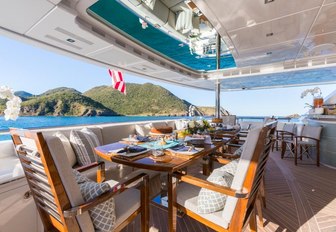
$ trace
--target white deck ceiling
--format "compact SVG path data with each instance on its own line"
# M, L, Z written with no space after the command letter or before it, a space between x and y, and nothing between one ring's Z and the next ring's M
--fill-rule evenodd
M242 67L260 65L276 62L294 61L298 59L326 55L335 54L336 50L336 26L334 19L336 15L336 0L236 0L232 1L226 0L195 0L194 2L213 24L229 46L238 67Z
M222 90L234 90L262 88L269 88L312 84L335 83L336 79L334 68L336 59L336 25L334 21L336 14L336 0L275 0L265 5L265 0L198 0L194 1L225 40L231 51L238 67L233 69L207 73L201 73L188 69L152 52L125 38L110 28L87 15L86 10L96 0L67 0L63 1L53 0L2 0L0 10L0 33L70 56L110 68L117 68L133 74L175 84L210 90L214 90L214 79L222 79ZM297 70L301 72L306 68L309 78L288 78L289 75L272 75L272 73L292 73ZM326 71L317 71L324 67ZM329 78L321 77L328 74Z

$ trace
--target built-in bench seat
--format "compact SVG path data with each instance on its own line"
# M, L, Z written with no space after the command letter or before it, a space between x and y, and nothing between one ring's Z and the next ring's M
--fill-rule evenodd
M168 121L166 122L149 122L133 123L107 124L80 126L57 128L40 129L35 131L41 131L45 137L51 136L55 136L56 133L59 132L66 136L69 140L72 129L73 130L79 130L86 127L92 131L97 137L101 145L103 145L120 141L123 138L127 138L131 134L137 134L136 126L146 126L144 125L156 126L169 125L175 129L175 121ZM134 171L133 168L111 162L105 161L105 171L106 179L111 179L118 180L124 177ZM85 172L88 177L92 179L96 179L96 169L91 169ZM58 150L65 152L66 145L63 142L63 148ZM73 165L73 169L74 168L78 167L78 163ZM76 160L76 157L73 157L68 160ZM75 155L75 150L73 150L72 154Z

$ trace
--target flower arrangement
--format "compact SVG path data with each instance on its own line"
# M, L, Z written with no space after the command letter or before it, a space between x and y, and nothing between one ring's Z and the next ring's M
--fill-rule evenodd
M14 93L12 89L6 86L0 86L0 99L5 99L9 100L6 103L6 108L4 112L5 116L5 120L16 120L18 116L20 111L21 103L22 102L20 98L14 95Z
M323 99L321 89L317 87L316 87L312 89L308 89L303 92L302 91L301 98L304 98L309 92L313 97L313 105L311 105L307 103L306 102L305 107L309 107L313 109L316 108L321 108L323 104Z
M302 98L306 97L309 92L314 98L322 98L322 93L320 88L318 87L316 87L312 89L307 89L301 93L301 98Z
M193 134L205 132L206 130L210 128L210 125L208 121L204 119L200 119L202 120L192 120L188 122L186 132L190 134Z

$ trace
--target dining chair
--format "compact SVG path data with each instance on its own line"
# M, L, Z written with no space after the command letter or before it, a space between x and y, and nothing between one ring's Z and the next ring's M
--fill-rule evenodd
M296 148L295 151L295 165L297 165L297 161L298 157L301 161L304 154L308 154L307 155L308 158L311 154L311 152L312 148L316 148L316 165L319 166L320 164L320 138L322 130L322 126L315 126L305 125L302 130L302 132L300 136L296 136L295 139ZM298 149L299 151L299 157L298 154Z
M206 177L192 176L180 173L175 173L176 178L181 182L177 187L176 194L172 199L176 199L176 207L189 216L217 231L241 231L248 223L252 232L257 230L256 219L256 209L255 205L263 179L266 163L274 139L270 136L271 130L269 126L264 127L251 130L247 137L246 143L238 163L233 177L232 182L229 186L224 186L217 183L210 182ZM209 213L200 213L198 210L198 200L199 194L202 189L208 189L223 194L227 196L223 209ZM215 175L219 173L220 176L225 173L217 171ZM209 195L209 200L211 200Z
M233 126L236 125L236 115L226 115L221 117L222 119L222 124L225 125Z
M42 220L44 231L97 231L100 226L104 228L111 228L115 231L119 231L133 220L137 215L141 214L141 231L148 231L148 220L149 216L148 199L148 175L142 173L127 180L117 182L112 180L97 187L97 183L93 181L86 182L84 175L79 177L85 181L81 182L75 177L74 172L68 161L63 147L59 138L52 136L46 136L45 138L41 132L34 132L25 130L11 129L10 131L16 150L24 171L38 211ZM83 194L82 190L88 187L93 186L88 193ZM138 188L128 187L136 183ZM106 231L103 228L98 231ZM109 216L112 220L108 220ZM110 223L114 224L112 227Z
M280 142L281 146L281 159L295 156L295 151L296 147L295 136L297 136L299 132L297 127L296 124L292 123L287 123L289 124L285 124L283 130L278 130L277 133L277 140ZM286 157L285 155L286 151L289 151L289 153Z

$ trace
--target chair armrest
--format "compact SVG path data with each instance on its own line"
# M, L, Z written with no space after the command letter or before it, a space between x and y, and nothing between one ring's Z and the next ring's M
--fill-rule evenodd
M105 163L102 161L98 162L96 162L83 166L82 166L75 169L79 172L83 172L89 170L93 168L98 167L97 172L97 182L99 183L105 181Z
M98 162L95 162L84 166L78 167L75 169L79 172L83 172L98 166L100 166L100 168L105 170L105 163L102 161Z
M280 136L280 138L285 135L289 135L294 137L296 135L294 133L286 131L281 130L277 130L276 132L278 137Z
M65 218L69 218L74 217L80 215L98 205L106 201L112 197L116 195L121 193L127 189L127 186L141 179L143 183L145 181L148 183L149 178L148 174L142 173L138 175L130 179L116 185L107 192L106 192L99 196L85 203L75 207L73 207L67 210L64 210L63 213ZM147 184L144 186L148 189L148 184Z
M237 198L246 198L248 197L248 193L246 192L238 191L229 187L222 186L211 182L194 177L189 175L185 175L181 173L175 172L173 176L182 181L199 187L204 188L217 192L230 196Z
M240 147L244 144L240 143L236 143L238 144L232 143L227 143L229 144L225 144L229 147Z
M296 139L304 139L302 138L311 139L317 141L321 141L318 139L306 136L295 136Z
M216 158L214 159L221 158L227 159L231 161L232 161L232 160L240 158L240 156L238 155L233 155L233 153L226 153L216 152L210 157Z
M218 152L214 153L214 154L210 156L212 160L224 165L229 163L233 160L240 158L240 156L236 155L231 154L233 153L223 153Z

